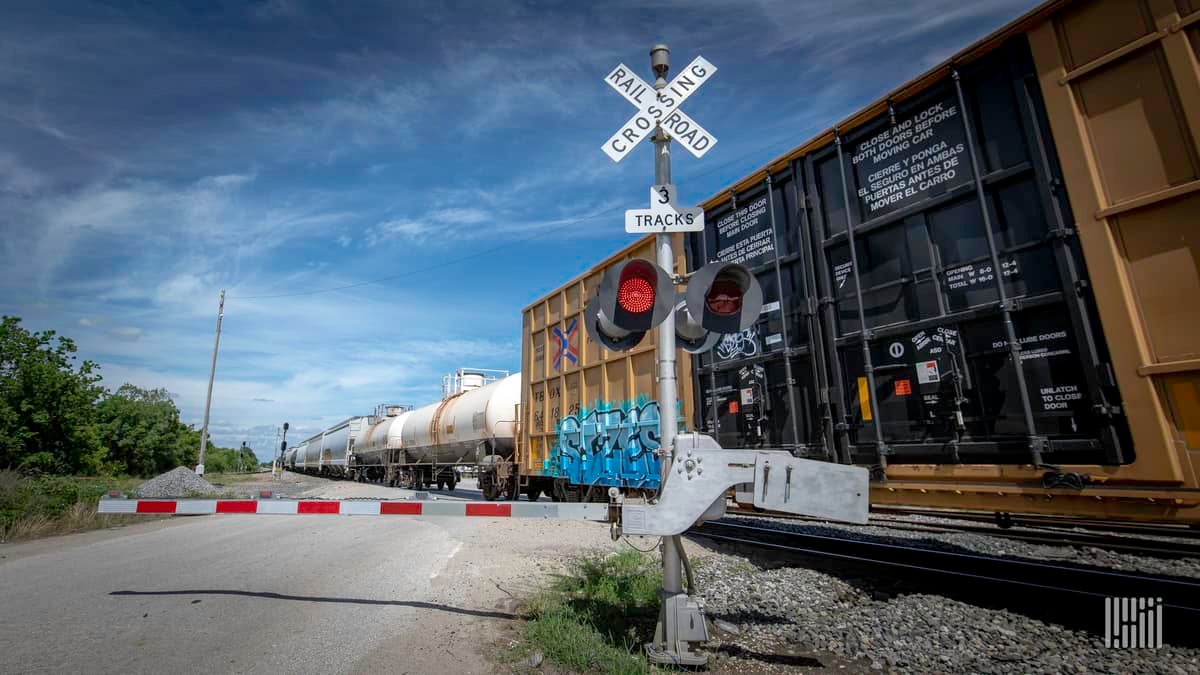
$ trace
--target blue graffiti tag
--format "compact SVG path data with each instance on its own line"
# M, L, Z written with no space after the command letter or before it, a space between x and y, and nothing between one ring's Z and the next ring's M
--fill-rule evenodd
M660 414L658 402L640 398L633 403L625 402L620 404L599 402L591 408L582 408L579 413L563 417L558 426L558 440L543 468L551 475L568 478L573 485L616 486L657 489L660 481L659 458L654 454L660 444L659 426ZM680 431L686 427L681 418Z

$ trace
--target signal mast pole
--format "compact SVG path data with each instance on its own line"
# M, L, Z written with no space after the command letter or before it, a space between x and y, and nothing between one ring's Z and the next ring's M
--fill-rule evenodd
M649 655L655 662L702 666L707 660L705 656L689 651L687 642L680 639L677 621L679 604L687 604L688 596L683 593L681 569L681 540L679 536L662 537L661 551L663 574L659 620L656 629L653 648ZM677 429L677 389L675 312L673 308L658 327L657 341L658 357L658 391L660 419L660 479L664 484L673 466L673 444ZM652 139L654 149L655 185L671 184L671 139L659 123ZM666 76L669 69L669 47L664 44L653 45L650 52L651 66L655 76L654 87L658 92L667 86ZM675 258L671 233L657 233L656 238L657 264L675 279Z
M216 327L216 333L208 383L205 408L204 412L197 466L195 473L202 476L204 472L204 460L208 434L208 430L212 393L223 315L223 308L226 290L222 289L220 293L219 306Z

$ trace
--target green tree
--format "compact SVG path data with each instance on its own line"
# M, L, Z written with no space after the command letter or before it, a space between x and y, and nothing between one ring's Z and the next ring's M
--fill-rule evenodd
M190 425L186 425L181 422L178 424L179 432L176 452L180 460L180 465L194 467L197 463L200 434L199 430ZM209 450L213 447L210 439L207 444Z
M183 441L188 440L187 428L180 423L178 409L165 389L143 389L131 384L124 384L117 391L103 399L97 407L97 420L102 442L108 451L108 458L114 471L142 475L154 475L185 463L189 457L195 455L195 447L189 455Z
M18 317L3 316L0 322L0 468L15 468L53 473L95 473L101 468L105 452L94 424L95 402L103 394L97 364L86 360L76 365L76 347L73 341L52 331L31 332L22 327Z

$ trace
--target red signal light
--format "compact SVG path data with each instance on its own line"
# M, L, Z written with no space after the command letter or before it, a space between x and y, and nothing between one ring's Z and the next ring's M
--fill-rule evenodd
M717 279L713 283L705 300L707 309L714 314L720 316L734 316L741 310L743 297L743 289L736 281L729 279Z
M632 314L640 314L652 310L655 303L655 288L652 280L640 275L631 275L623 277L620 281L617 293L617 302L621 309Z

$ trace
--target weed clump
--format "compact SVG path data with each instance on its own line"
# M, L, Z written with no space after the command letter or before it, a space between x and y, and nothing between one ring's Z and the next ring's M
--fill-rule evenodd
M616 553L591 555L574 561L566 573L558 576L549 589L532 599L526 606L525 638L542 650L548 659L574 671L599 670L606 673L645 673L655 671L642 654L642 645L652 639L658 615L658 590L661 584L661 570L656 560L632 550Z

